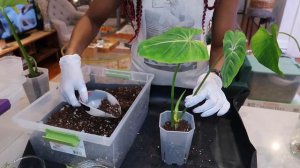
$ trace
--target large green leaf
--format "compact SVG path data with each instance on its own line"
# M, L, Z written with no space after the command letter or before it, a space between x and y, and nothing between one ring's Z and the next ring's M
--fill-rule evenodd
M138 54L143 57L149 59L159 62L164 63L179 63L192 62L208 60L209 58L208 52L206 47L204 43L198 40L194 40L194 36L199 35L203 32L199 29L187 28L183 28L175 27L160 35L148 39L140 43L138 47Z
M236 30L238 31L227 31L224 36L223 43L223 48L224 56L225 60L223 65L221 71L223 82L223 84L225 88L229 86L232 82L234 78L237 74L244 61L246 53L246 38L244 34L240 31Z
M278 28L274 23L271 27L271 33L266 30L266 29L261 27L254 35L251 40L251 46L253 53L256 58L260 63L274 72L282 76L283 74L281 70L280 70L278 66L279 58L280 57L282 53L277 42Z

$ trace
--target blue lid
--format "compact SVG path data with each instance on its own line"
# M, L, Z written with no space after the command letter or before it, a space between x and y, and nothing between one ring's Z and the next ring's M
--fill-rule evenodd
M280 57L279 62L279 67L281 71L282 71L284 75L287 75L300 76L300 68L299 63L297 66L297 63L293 60L291 58L285 57ZM258 73L275 74L274 72L260 64L257 60L253 55L248 55L247 58L252 68L252 71Z

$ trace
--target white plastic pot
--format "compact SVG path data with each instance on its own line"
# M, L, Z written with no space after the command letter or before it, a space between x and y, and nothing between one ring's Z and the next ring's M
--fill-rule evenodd
M166 163L170 165L172 164L183 165L187 161L192 140L195 128L194 117L190 114L186 112L184 114L182 119L187 121L191 126L192 128L189 132L175 131L169 131L164 129L163 126L165 122L170 121L170 111L166 111L162 113L161 112L159 120L160 134L161 148L161 152L162 160Z

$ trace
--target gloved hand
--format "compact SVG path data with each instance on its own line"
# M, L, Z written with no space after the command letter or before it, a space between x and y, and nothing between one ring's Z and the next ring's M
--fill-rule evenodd
M87 102L88 98L88 95L86 86L83 77L81 69L81 59L79 55L75 54L73 55L67 55L62 57L59 62L61 71L61 76L60 91L66 101L73 106L80 106L80 104L77 99L75 95L75 90L78 90L80 97L83 102Z
M194 95L196 96L190 95L185 98L185 106L188 108L194 106L200 102L201 102L206 99L205 103L204 104L193 109L194 114L195 113L202 113L201 115L202 117L206 117L215 114L216 112L218 116L225 115L223 114L227 113L230 107L230 103L226 99L225 95L221 89L222 87L222 82L221 78L217 75L213 73L210 73L206 80L199 91L198 90L198 94ZM198 86L204 78L206 74L202 74L198 79L197 84L197 86L195 87L193 92L195 92Z

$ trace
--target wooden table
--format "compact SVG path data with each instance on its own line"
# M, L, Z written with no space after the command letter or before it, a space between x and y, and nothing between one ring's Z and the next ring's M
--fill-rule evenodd
M102 50L98 48L93 48L87 47L84 51L82 55L82 64L86 64L98 66L102 66L107 68L114 69L129 70L131 65L131 53L129 48L121 48L118 46L108 52Z

